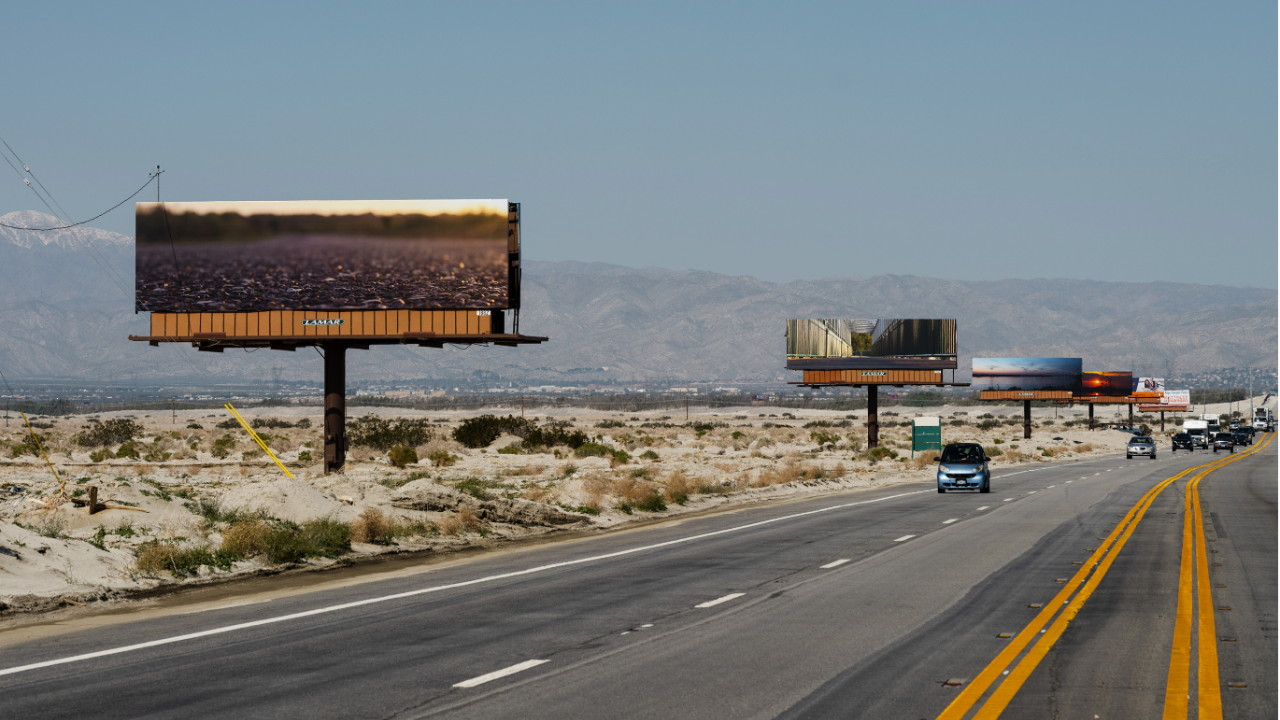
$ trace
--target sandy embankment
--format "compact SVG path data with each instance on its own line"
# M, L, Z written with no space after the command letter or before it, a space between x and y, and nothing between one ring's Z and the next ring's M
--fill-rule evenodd
M882 446L901 456L873 461L857 448L865 437L865 413L747 407L694 411L690 421L715 425L701 434L674 411L618 413L569 408L529 413L531 421L562 421L630 454L630 461L621 465L602 457L574 457L566 450L532 454L498 454L518 438L504 437L482 451L465 449L447 437L460 420L485 412L417 412L394 409L372 410L378 416L426 418L434 421L437 438L417 449L424 459L417 465L395 469L383 454L361 447L352 452L346 472L325 476L315 462L297 462L302 451L319 456L319 429L264 429L297 479L288 479L265 458L241 458L254 447L240 429L215 429L226 413L205 410L149 417L140 412L105 413L98 418L130 417L145 427L142 450L172 453L166 462L120 459L95 462L71 438L87 426L85 418L63 419L46 430L51 460L73 491L96 485L101 499L147 510L110 509L89 515L84 507L41 508L58 486L40 457L0 457L0 615L115 599L168 586L203 584L281 571L330 568L393 553L439 553L573 531L599 531L629 523L746 503L897 484L932 484L934 464L910 460L908 426L882 427ZM146 543L218 549L231 523L212 521L198 512L201 501L214 501L221 510L261 511L264 516L299 523L324 517L351 524L370 508L411 530L382 544L353 542L350 553L280 566L259 555L238 560L225 569L204 565L187 577L139 569L136 552ZM1022 441L1021 407L892 408L881 414L882 424L905 423L911 416L943 416L945 441L976 441L1005 452L994 465L1066 461L1121 451L1129 435L1062 424L1085 418L1084 408L1036 409L1034 439ZM315 408L264 408L245 411L246 418L317 419ZM620 510L658 492L668 501L666 511ZM232 456L221 460L210 454L214 440L227 436L237 441ZM9 447L24 442L26 430L11 426L0 441ZM456 457L456 463L438 468L424 457L442 450ZM813 432L828 433L826 448L817 447ZM468 490L491 498L484 504L465 494ZM834 427L802 427L814 421L833 423ZM686 504L676 504L681 488L689 494ZM1098 419L1115 419L1103 410Z

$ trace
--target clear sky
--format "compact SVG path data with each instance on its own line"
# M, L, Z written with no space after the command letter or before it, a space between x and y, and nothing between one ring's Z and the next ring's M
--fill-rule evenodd
M164 166L163 197L172 200L508 198L522 202L526 259L591 261L752 275L771 280L892 273L964 279L1059 277L1277 287L1277 3L1110 2L1090 3L580 3L9 3L4 13L4 60L0 64L0 133L77 220L96 214L131 193L157 164ZM0 212L43 208L9 168L0 163ZM132 235L132 211L127 205L95 225Z

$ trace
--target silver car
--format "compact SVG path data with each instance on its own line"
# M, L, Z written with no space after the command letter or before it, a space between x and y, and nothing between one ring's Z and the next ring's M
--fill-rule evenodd
M1135 456L1145 455L1152 459L1156 459L1156 446L1152 438L1147 436L1135 436L1129 442L1126 449L1127 458L1131 459Z

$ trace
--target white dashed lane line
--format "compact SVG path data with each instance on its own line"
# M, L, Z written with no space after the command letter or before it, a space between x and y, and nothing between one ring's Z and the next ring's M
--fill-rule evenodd
M978 511L989 509L990 506L983 506L976 509Z
M544 659L535 659L516 664L503 669L482 675L454 684L454 688L469 688L473 687L538 666L549 661Z
M696 605L695 608L709 608L735 599L743 596L745 593L733 593L722 597Z
M1014 498L1007 498L1002 501L1003 502L1008 502L1014 500Z
M950 524L955 522L959 519L949 519L943 522L944 526L946 524Z
M820 569L829 569L834 568L840 565L850 562L850 559L839 559L824 565L820 566L819 565Z
M906 535L901 537L894 540L894 542L902 542L912 538L916 536L917 535Z

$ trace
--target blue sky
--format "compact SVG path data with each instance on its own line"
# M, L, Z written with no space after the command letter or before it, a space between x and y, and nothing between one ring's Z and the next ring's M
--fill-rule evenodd
M1276 3L980 3L646 4L217 3L19 3L5 9L5 61L0 66L0 132L77 220L93 215L128 195L157 163L165 167L163 197L170 200L507 198L524 202L525 258L701 269L773 280L892 273L964 279L1063 277L1124 281L1170 281L1277 287ZM0 164L0 211L42 208L11 170ZM121 209L96 225L132 235L132 214Z

